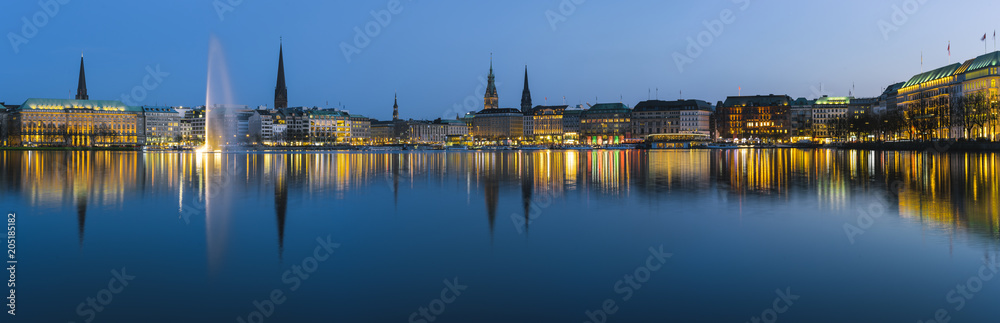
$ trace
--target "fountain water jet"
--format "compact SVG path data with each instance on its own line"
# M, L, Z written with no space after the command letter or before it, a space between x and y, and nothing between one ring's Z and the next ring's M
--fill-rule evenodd
M198 151L207 152L221 152L231 145L235 145L234 138L236 133L235 112L233 101L232 89L224 53L221 43L216 36L212 35L210 39L208 58L205 116L205 146Z

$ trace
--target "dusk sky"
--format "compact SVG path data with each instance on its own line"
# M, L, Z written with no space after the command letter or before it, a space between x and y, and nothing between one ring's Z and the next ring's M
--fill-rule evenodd
M280 36L283 40L290 106L341 107L374 118L391 118L393 92L398 92L402 118L454 117L467 101L482 109L481 77L487 76L492 52L501 107L519 107L525 64L529 69L533 104L562 104L564 95L568 104L623 101L631 107L659 88L659 99L701 99L714 103L732 95L774 94L814 98L819 94L846 96L855 83L855 96L877 96L886 85L907 80L919 71L922 51L925 71L949 64L947 45L951 42L951 62L960 62L985 53L981 36L988 31L987 48L992 52L1000 5L996 0L948 1L852 0L830 1L583 1L571 11L557 0L531 1L400 1L401 10L366 46L346 60L341 43L355 46L356 27L362 30L375 19L369 12L386 10L389 1L242 1L220 15L212 1L66 1L50 19L37 1L6 1L1 26L8 41L0 51L3 73L0 77L0 101L18 105L28 98L66 98L75 93L80 52L85 55L90 98L116 100L141 84L149 66L170 74L138 104L149 105L195 106L205 102L208 45L214 33L224 48L236 104L272 106ZM689 41L708 29L703 22L719 19L726 9L735 18L680 72L673 53L686 55ZM45 22L33 36L21 18ZM892 27L885 38L879 22ZM549 22L566 12L565 21ZM901 8L894 23L894 6ZM28 42L12 42L20 36Z

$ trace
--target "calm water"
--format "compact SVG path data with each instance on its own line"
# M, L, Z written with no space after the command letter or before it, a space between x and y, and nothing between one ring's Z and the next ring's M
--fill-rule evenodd
M278 154L203 155L184 153L58 152L0 152L0 206L18 215L18 322L243 322L365 322L431 322L419 309L439 322L638 322L749 322L756 316L786 322L914 322L930 320L940 311L954 322L994 322L1000 319L1000 273L995 280L989 266L998 255L999 156L995 154L944 154L816 150L582 151ZM108 283L124 269L128 286ZM85 302L96 297L99 312ZM269 303L275 289L281 304Z

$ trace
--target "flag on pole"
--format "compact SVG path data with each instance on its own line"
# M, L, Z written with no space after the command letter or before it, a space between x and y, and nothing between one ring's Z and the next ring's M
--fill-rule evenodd
M987 35L985 32L984 35L981 40L981 41L985 41L987 37Z
M950 47L950 41L949 41L947 49L948 53L949 58L951 56Z

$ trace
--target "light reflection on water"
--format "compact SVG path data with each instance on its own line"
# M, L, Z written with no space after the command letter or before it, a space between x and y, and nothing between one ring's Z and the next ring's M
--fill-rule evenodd
M88 245L105 245L113 225L101 217L142 217L148 214L135 214L136 207L156 216L134 222L151 226L134 229L167 236L176 232L200 232L204 245L179 242L177 260L191 259L189 254L204 255L205 275L244 283L246 267L270 258L274 268L282 269L290 251L296 256L315 228L328 227L358 235L357 241L412 239L405 242L445 249L455 244L477 245L465 233L471 232L489 240L468 270L481 271L509 248L528 248L521 241L534 243L531 248L571 251L560 243L593 244L572 233L604 230L608 235L603 256L646 247L635 241L652 241L657 237L683 245L700 231L709 245L735 243L719 236L744 234L751 228L776 218L785 223L768 230L801 230L792 236L810 243L836 245L815 253L829 255L850 247L845 236L811 236L799 221L820 215L827 231L837 233L842 223L854 223L858 211L879 200L885 203L886 218L897 219L874 229L904 236L915 228L953 253L988 253L1000 237L998 163L995 153L931 153L816 150L758 150L676 151L601 150L589 151L247 154L139 153L127 152L0 152L0 191L4 202L22 214L38 217L75 214L75 244L81 255L94 251ZM439 221L455 222L437 237L413 235L409 228ZM562 318L560 310L565 307L571 320L589 304L553 305L549 317ZM458 260L439 260L410 268L418 277ZM246 248L262 238L272 242L270 254L248 256ZM878 236L866 234L864 248L897 252ZM99 268L115 266L125 260L106 255L82 263ZM931 294L932 301L888 312L891 317L940 303L938 294ZM240 313L205 308L207 317L231 317ZM501 258L509 262L545 266L544 260ZM51 218L30 234L38 235L57 225ZM677 254L721 251L703 245ZM647 317L652 309L632 309L634 317ZM269 221L248 222L249 216L268 215ZM788 275L774 274L760 279L775 282ZM953 251L956 240L970 244L961 251ZM594 215L621 218L612 225ZM913 256L909 260L919 263L934 255ZM669 290L648 293L671 298ZM37 292L61 290L59 286L47 286ZM155 241L128 240L133 243L154 245ZM733 287L739 294L753 291L749 288ZM478 300L481 308L489 308L489 300ZM759 302L737 305L756 309ZM232 298L237 296L220 292L216 297ZM474 310L463 318L479 318ZM572 261L556 255L551 261ZM838 262L851 261L852 257L840 256ZM301 315L314 311L307 305Z

